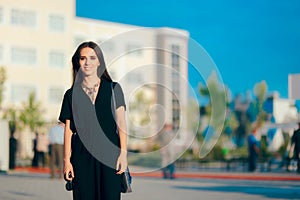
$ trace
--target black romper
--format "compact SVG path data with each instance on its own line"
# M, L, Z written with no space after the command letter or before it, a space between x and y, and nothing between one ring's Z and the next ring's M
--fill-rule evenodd
M66 91L62 104L59 120L65 123L66 119L70 120L70 127L73 132L71 146L72 150L71 155L71 164L72 162L75 177L73 181L74 182L73 197L74 200L119 200L121 195L120 175L116 175L116 163L119 152L120 143L119 138L116 132L116 124L114 118L114 108L112 98L111 82L102 79L94 105L81 87L75 85ZM118 83L114 83L114 88L116 107L125 106L123 91Z

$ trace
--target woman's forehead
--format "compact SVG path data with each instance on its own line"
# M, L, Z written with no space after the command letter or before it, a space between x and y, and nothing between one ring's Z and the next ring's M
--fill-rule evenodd
M90 47L86 47L82 49L81 48L80 55L96 55L95 51L91 48Z

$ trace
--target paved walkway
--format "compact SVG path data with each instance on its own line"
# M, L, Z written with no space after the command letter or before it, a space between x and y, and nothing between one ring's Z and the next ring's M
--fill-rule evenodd
M269 200L274 199L278 200L291 199L300 199L300 189L299 176L294 173L253 173L255 174L243 173L215 172L195 172L177 171L177 179L173 180L161 179L161 172L136 173L136 167L132 167L133 173L133 193L126 194L122 194L122 200L164 200L168 199L177 200L198 200L202 199L209 200L217 200L221 199L228 200ZM45 168L17 168L16 170L5 173L0 173L0 200L72 200L72 193L66 191L64 187L65 181L61 179L49 179L49 169Z
M178 170L175 174L175 178L193 178L197 179L201 178L210 179L224 179L247 180L255 180L278 181L300 181L300 175L295 172L256 172L252 173L246 172L236 172L216 171L212 172L212 171L195 171ZM131 173L133 177L146 177L161 178L162 176L161 171L153 171L133 166L131 169ZM38 174L49 174L50 172L49 168L41 168L23 167L19 167L9 173L25 172L29 173Z

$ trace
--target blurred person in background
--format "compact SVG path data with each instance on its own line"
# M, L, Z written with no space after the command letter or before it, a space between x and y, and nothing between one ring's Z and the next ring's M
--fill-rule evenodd
M259 143L256 137L257 135L257 129L255 126L252 130L252 131L248 137L248 171L250 172L254 172L256 170L257 164L258 155L260 150L259 147Z
M50 164L50 178L55 178L56 174L56 169L58 169L58 172L59 178L62 178L63 170L63 153L64 133L64 124L61 122L59 122L53 126L49 131L49 144Z
M37 159L38 167L45 167L46 165L46 156L48 152L49 146L49 142L48 135L46 133L42 132L42 133L37 134L36 147L36 149L38 157Z
M35 138L33 140L33 154L32 163L32 167L38 167L39 155L38 156L37 146L37 142L38 134L36 131L35 136Z
M17 150L17 140L14 136L14 132L13 130L10 134L9 143L9 169L15 169L16 154Z
M161 143L160 148L162 163L162 168L163 178L166 179L174 179L175 177L175 157L174 140L174 135L172 131L172 127L170 124L166 124L163 128L159 137L161 137L159 139Z
M291 139L291 144L294 145L294 153L293 157L294 159L297 163L297 173L300 173L300 154L299 156L300 152L300 122L298 122L298 127L294 132Z

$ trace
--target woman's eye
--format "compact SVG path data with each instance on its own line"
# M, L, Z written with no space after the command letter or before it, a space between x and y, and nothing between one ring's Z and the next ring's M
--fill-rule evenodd
M80 60L85 60L85 57L80 57Z

